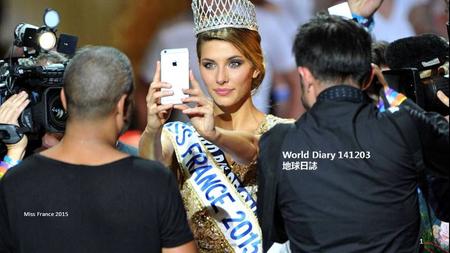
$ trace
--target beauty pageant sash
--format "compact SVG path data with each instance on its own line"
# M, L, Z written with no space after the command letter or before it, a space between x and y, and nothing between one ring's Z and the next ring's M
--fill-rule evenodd
M207 207L210 215L235 252L262 252L262 234L255 215L256 209L256 203L226 162L224 154L218 147L202 138L191 125L180 122L171 122L166 124L163 129L170 137L176 153L177 159L187 178L186 183L190 184L203 206Z

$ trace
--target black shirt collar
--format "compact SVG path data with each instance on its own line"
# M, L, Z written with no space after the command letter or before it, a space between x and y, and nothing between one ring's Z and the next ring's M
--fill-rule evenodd
M360 89L347 85L337 85L332 87L328 88L321 92L317 98L317 101L345 101L361 103L365 100L365 97Z

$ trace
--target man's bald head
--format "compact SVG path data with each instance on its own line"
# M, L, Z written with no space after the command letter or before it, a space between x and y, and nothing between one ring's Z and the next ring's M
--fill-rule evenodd
M124 94L130 96L133 90L133 77L131 64L127 56L115 48L97 46L81 48L71 60L64 73L64 90L67 102L67 108L69 119L92 119L105 117L111 113L120 99Z

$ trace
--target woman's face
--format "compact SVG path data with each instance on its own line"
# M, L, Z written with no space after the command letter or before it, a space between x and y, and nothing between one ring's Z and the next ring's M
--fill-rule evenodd
M231 107L243 102L251 96L251 92L252 80L260 73L254 69L252 64L234 45L229 42L218 40L210 40L202 43L200 50L201 54L200 63L200 70L202 78L206 85L210 94L218 106L223 107Z

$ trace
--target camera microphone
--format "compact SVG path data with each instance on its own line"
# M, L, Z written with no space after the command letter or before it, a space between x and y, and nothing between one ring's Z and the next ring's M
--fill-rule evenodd
M406 95L427 111L432 111L437 112L443 115L448 115L448 107L441 102L437 95L437 91L441 91L447 96L449 96L448 61L449 61L448 55L449 45L448 41L438 35L430 34L419 35L400 39L393 42L388 46L385 53L387 64L391 69L391 72L405 73L405 75L397 75L395 79L391 79L392 83L396 83L397 88ZM393 80L401 80L400 82L392 81Z

